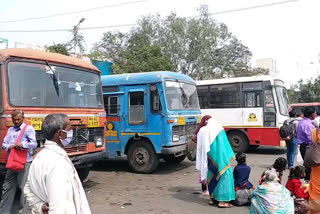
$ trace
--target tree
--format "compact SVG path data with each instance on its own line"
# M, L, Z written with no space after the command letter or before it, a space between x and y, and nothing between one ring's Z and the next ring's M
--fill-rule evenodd
M126 50L122 51L121 54L124 60L123 62L118 64L114 64L113 69L116 73L136 73L140 72L161 71L165 71L172 70L172 66L170 61L168 57L162 54L161 48L157 45L148 46L146 45L141 48L141 47L134 46L130 47Z
M58 53L69 56L71 54L69 54L67 46L69 45L66 44L55 44L47 47L46 48L49 52Z
M299 103L318 102L320 99L320 76L318 76L318 77L314 79L310 79L305 82L304 83L302 79L298 81L298 83L290 87L288 91L288 93L289 99L291 103Z
M86 45L83 34L79 32L77 25L76 27L75 25L72 31L73 37L67 44L67 46L69 50L74 49L74 54L78 54L80 53L81 55L84 54L85 50L86 50L85 45ZM79 48L79 52L77 51L78 49L76 48Z
M244 45L230 32L225 24L217 22L210 17L207 6L203 5L198 10L199 16L191 18L182 18L173 13L163 19L158 15L145 16L138 20L138 25L126 34L118 32L109 32L105 33L101 41L96 44L91 52L91 56L108 59L114 63L114 68L119 69L130 64L127 63L131 60L142 63L141 58L136 54L142 54L141 51L147 51L159 46L161 52L171 61L173 70L190 76L196 79L203 79L253 75L269 73L267 70L255 69L251 68L250 61L252 55L249 49ZM135 55L137 59L126 59ZM157 56L161 58L162 54ZM148 62L154 61L154 59Z

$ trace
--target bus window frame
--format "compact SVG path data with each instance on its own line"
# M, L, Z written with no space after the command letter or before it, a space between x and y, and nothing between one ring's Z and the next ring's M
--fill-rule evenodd
M105 108L106 112L106 115L110 116L114 116L119 114L120 107L119 104L119 96L113 95L109 95L111 96L105 96L103 97L107 99L107 106L105 102L104 103ZM116 98L117 100L117 108L116 106L117 113L110 113L111 108L110 105L110 98Z
M104 109L104 103L102 87L101 77L98 72L96 72L87 68L80 67L67 64L63 64L54 62L49 62L51 67L52 66L56 66L73 69L91 73L98 75L100 77L99 80L101 87L100 92L101 90L101 107L71 107L63 106L65 107L51 106L20 106L14 105L11 103L10 96L9 78L8 69L8 64L11 62L20 62L31 63L47 65L45 60L41 59L36 59L38 60L32 59L26 59L15 57L9 57L5 62L5 72L6 78L5 76L6 81L7 95L7 100L8 104L12 107L20 108L24 107L28 107L33 108L31 107L40 108L62 108L71 109L75 108L88 109Z
M146 123L146 102L145 91L129 91L128 94L128 115L129 113L128 124L131 125L142 125ZM130 115L131 109L131 98L132 94L136 94L134 93L142 93L143 101L143 122L142 120L140 121L132 121L131 118L131 113Z

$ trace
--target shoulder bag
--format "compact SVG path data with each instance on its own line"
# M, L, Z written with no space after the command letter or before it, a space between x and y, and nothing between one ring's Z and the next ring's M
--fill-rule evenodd
M319 137L319 128L318 128L314 131L316 131L316 137L315 135L316 140L312 139L312 144L308 146L307 147L304 160L304 166L306 167L310 167L319 166L320 164L320 144L318 139Z
M14 171L18 171L18 172L23 170L27 159L27 154L28 150L20 149L11 149L10 154L7 161L6 168ZM27 125L25 125L25 126L20 133L15 143L16 144L18 144L24 133L27 127Z

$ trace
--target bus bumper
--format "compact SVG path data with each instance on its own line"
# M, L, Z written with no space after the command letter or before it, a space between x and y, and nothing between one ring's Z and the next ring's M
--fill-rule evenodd
M169 146L163 147L161 151L161 154L166 155L174 155L176 157L181 156L186 154L186 152L187 144L181 144L183 145Z
M104 151L100 151L98 152L90 153L81 155L71 156L70 158L76 168L83 168L90 167L94 164L93 163L106 158L106 152Z

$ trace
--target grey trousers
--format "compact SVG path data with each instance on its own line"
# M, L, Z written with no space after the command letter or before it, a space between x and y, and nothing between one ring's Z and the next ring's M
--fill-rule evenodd
M21 191L20 202L20 209L23 209L25 202L23 191L24 186L27 180L28 175L31 162L27 162L29 163L26 163L24 169L20 172L13 171L8 169L6 173L5 179L3 184L2 193L2 197L0 205L0 213L3 214L10 214L13 205L16 192L18 186Z

